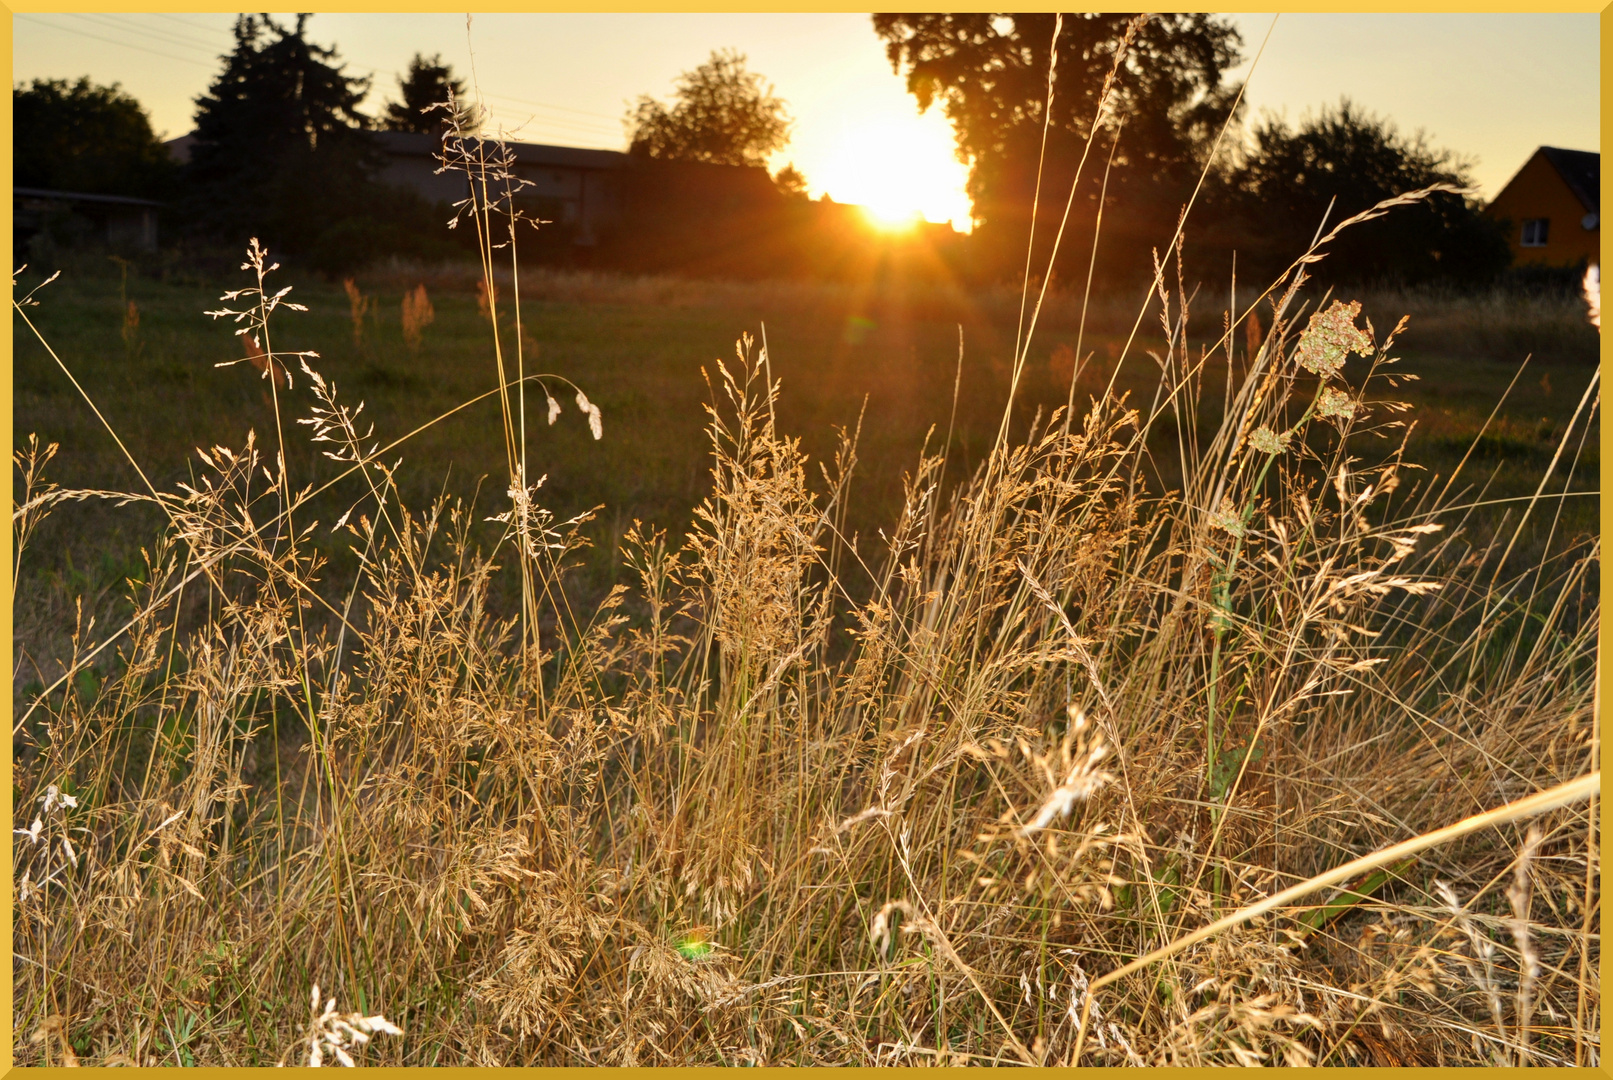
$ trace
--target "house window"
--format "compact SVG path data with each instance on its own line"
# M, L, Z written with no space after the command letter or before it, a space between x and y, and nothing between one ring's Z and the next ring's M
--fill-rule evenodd
M1524 219L1522 228L1521 247L1546 247L1548 237L1549 219L1545 218Z

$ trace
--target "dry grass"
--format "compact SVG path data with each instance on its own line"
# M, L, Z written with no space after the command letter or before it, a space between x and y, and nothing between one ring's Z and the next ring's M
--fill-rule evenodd
M484 244L483 286L506 453L500 541L479 551L465 504L404 505L394 432L373 433L309 355L276 351L270 334L286 299L255 252L249 286L226 297L278 419L265 441L205 450L190 484L123 495L159 508L169 527L132 589L128 625L76 628L65 673L16 718L14 992L18 1063L266 1064L316 1053L390 1064L1599 1064L1599 865L1594 802L1536 815L1528 835L1487 827L1310 899L1184 942L1197 929L1352 859L1594 771L1598 540L1558 536L1539 557L1463 532L1465 509L1401 459L1391 333L1369 333L1351 305L1304 310L1299 272L1280 283L1224 388L1203 378L1214 355L1190 345L1184 296L1160 289L1160 385L1149 402L1108 394L1001 435L968 477L942 451L921 457L877 552L845 542L858 455L855 432L820 467L780 427L766 352L748 339L710 373L711 491L682 543L636 522L621 542L631 581L586 611L567 598L583 522L550 517L525 432L564 401L609 427L581 389L531 371L518 317L531 276L494 273L505 222L497 198L465 207ZM337 462L347 511L336 523L311 520L315 489L289 469L283 442L302 436ZM19 456L18 559L41 515L95 494L51 489L38 448ZM1150 430L1174 421L1180 490L1151 487ZM349 539L361 573L333 581L311 536L335 528ZM1591 391L1558 444L1571 459L1595 408ZM1373 360L1364 384L1346 385L1338 368L1350 348ZM1209 438L1194 420L1206 391L1226 395ZM1358 460L1352 436L1387 434L1378 460ZM510 611L489 603L500 574L519 579ZM111 676L86 685L77 673L115 652ZM1180 940L1182 948L1127 974L1124 965ZM1527 513L1558 512L1544 479ZM467 165L506 183L499 160Z

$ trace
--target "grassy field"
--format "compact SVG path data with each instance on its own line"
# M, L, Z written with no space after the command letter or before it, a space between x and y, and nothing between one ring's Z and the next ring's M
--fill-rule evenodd
M531 466L549 475L542 499L561 518L601 505L596 534L605 546L635 518L681 531L708 486L702 370L731 357L740 334L767 335L773 375L783 383L777 419L820 462L833 453L836 426L861 427L853 529L865 535L889 523L925 440L939 449L958 389L953 449L960 476L985 456L1008 396L1019 295L1008 291L976 297L922 288L707 283L539 272L524 283L522 314L528 369L574 379L602 409L608 437L595 444L573 408L555 428L534 425ZM1472 448L1462 482L1487 486L1491 499L1531 495L1597 363L1597 339L1575 300L1385 294L1365 297L1366 314L1384 331L1409 315L1397 370L1418 376L1391 395L1411 405L1407 457L1444 480ZM268 390L252 368L213 366L241 355L232 325L205 317L229 282L167 283L91 263L50 285L30 315L160 487L191 475L196 447L238 444L250 427L265 435L273 425ZM319 351L321 369L349 403L362 400L380 438L392 439L497 386L488 321L479 313L473 268L395 268L357 280L370 306L355 344L349 299L340 285L298 276L294 265L278 273L310 311L280 321L276 348ZM33 334L16 325L15 429L63 445L54 467L59 482L89 488L127 488L137 481L116 445ZM491 397L400 447L404 495L418 508L444 490L466 497L504 466L497 402ZM1164 351L1156 301L1149 306L1121 363L1142 297L1111 297L1092 305L1075 399L1082 408L1110 382L1146 407L1160 378L1150 351ZM1081 313L1079 298L1059 295L1040 319L1017 400L1016 429L1067 400ZM436 314L415 351L404 344L400 316L402 295L424 283ZM1217 426L1228 359L1216 349L1203 366L1205 433ZM1226 305L1197 298L1188 327L1195 344L1215 343ZM1156 484L1180 485L1171 421L1154 431ZM313 446L293 441L293 470L307 481L328 475ZM1598 480L1595 436L1578 457L1573 487L1593 491ZM104 531L48 549L93 562ZM1567 504L1573 529L1592 528L1591 499ZM139 326L124 340L128 302L138 309ZM1248 343L1241 329L1233 348L1241 368Z
M299 495L342 470L293 422L332 402L301 374L278 392L247 363L230 326L202 314L248 283L85 262L40 292L27 314L164 497L123 507L15 481L23 545L14 595L17 820L14 1015L18 1063L267 1065L352 1054L374 1064L1591 1064L1599 1061L1599 839L1577 802L1374 863L1375 853L1599 768L1592 715L1599 564L1597 416L1575 411L1594 375L1599 340L1575 299L1380 293L1362 297L1375 341L1324 296L1293 296L1275 333L1215 347L1225 303L1194 293L1189 323L1131 297L1053 297L1039 319L1005 431L1019 296L915 288L703 283L537 272L498 291L507 362L572 380L603 413L598 441L568 388L553 427L534 389L526 428L537 501L561 520L600 507L569 540L507 494L509 446L495 395L383 453L384 445L499 384L475 273L453 267L381 267L345 288L281 269L268 282L311 310L273 316L275 350L318 350L315 366L376 433L348 444L359 470L327 493ZM15 319L14 429L61 447L43 477L68 489L141 491L139 478L51 354ZM416 345L405 340L403 297L423 285L435 312ZM1267 915L1250 906L1296 884L1312 889ZM849 479L835 426L859 430ZM1048 426L1075 376L1069 429ZM1327 889L1315 877L1359 858Z
M849 540L889 528L922 449L939 450L952 421L953 483L987 455L1008 398L1019 294L1006 289L975 296L934 288L702 282L540 271L527 276L520 336L506 308L505 349L523 340L529 370L572 379L602 408L607 437L595 443L567 396L561 422L547 427L541 393L531 405L532 469L547 477L539 501L562 521L598 509L583 529L593 544L573 584L591 602L621 580L620 539L636 519L681 537L710 484L704 405L716 359L732 360L739 335L767 336L772 375L782 383L777 422L818 462L831 462L841 429L860 429L853 492L843 525ZM1597 363L1597 339L1576 299L1388 293L1365 297L1366 315L1385 330L1407 315L1397 370L1417 377L1376 393L1412 408L1380 420L1411 424L1405 458L1427 471L1408 478L1442 488L1466 459L1454 490L1485 504L1464 519L1481 536L1505 526L1515 502L1533 495ZM40 293L30 316L159 489L194 477L196 447L239 446L250 429L264 439L273 429L271 394L256 369L214 366L242 356L232 323L207 318L228 281L193 282L194 271L120 274L117 265L87 259ZM354 283L368 304L355 340L352 302L341 284L279 272L310 311L281 319L275 348L319 352L319 368L389 443L497 386L490 324L479 306L475 266L381 268ZM1163 342L1157 298L1105 297L1091 304L1083 335L1080 297L1055 295L1039 320L1013 412L1019 435L1037 414L1066 405L1077 345L1083 357L1074 396L1079 413L1113 383L1138 408L1155 408ZM43 524L23 590L35 600L20 615L20 640L42 659L62 654L64 605L87 593L116 609L122 585L162 526L154 509L91 503ZM33 333L15 326L14 425L19 443L32 433L63 448L51 465L52 479L70 488L136 490L140 482L119 447ZM444 495L502 497L503 441L496 398L490 397L413 437L398 449L400 494L417 511ZM1189 334L1205 353L1200 438L1219 426L1228 361L1218 339L1225 306L1198 300L1190 307ZM1596 499L1581 495L1528 522L1519 553L1535 557L1549 541L1596 531ZM1151 431L1144 479L1156 490L1181 487L1177 418L1167 410ZM1594 493L1600 476L1595 422L1557 469L1552 489ZM412 350L402 334L402 296L424 284L436 315ZM292 471L304 483L318 483L337 471L307 440L289 439ZM357 569L349 545L335 537L314 538L342 577ZM1368 459L1405 433L1391 429L1355 440ZM314 504L314 517L333 522L348 507L337 493ZM19 665L17 688L40 682L49 662ZM1247 364L1247 335L1240 331L1232 347L1238 371ZM490 544L497 531L483 523L478 539ZM287 402L307 400L305 380ZM131 301L139 324L124 330ZM43 278L24 274L21 292Z

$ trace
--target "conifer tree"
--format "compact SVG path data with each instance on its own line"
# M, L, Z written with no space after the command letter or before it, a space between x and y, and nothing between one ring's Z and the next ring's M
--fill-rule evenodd
M467 90L463 80L454 77L450 66L443 63L439 54L428 58L417 52L409 65L407 76L398 79L402 102L388 102L383 121L388 130L432 134L439 133L448 120L446 111L436 107L452 99L459 108L461 129L469 132L475 128L473 111L468 105Z
M197 100L195 138L185 175L195 223L236 243L251 234L289 250L306 250L338 223L362 218L370 209L378 161L361 105L369 80L345 75L335 49L314 45L306 37L306 13L289 29L268 16L241 15L235 24L235 47L206 94Z

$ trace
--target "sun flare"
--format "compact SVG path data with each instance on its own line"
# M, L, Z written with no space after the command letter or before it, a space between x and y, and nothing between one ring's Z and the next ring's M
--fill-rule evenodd
M908 201L900 198L866 203L861 207L868 220L878 229L889 232L901 232L910 230L925 218L922 212Z
M871 223L885 231L901 231L913 228L920 220L951 223L962 232L972 227L970 204L965 189L967 170L954 156L951 128L936 112L924 115L904 114L875 115L847 124L812 177L814 187L840 202L860 205Z

